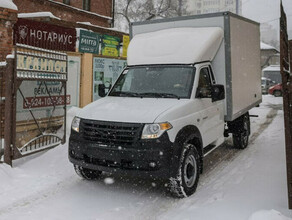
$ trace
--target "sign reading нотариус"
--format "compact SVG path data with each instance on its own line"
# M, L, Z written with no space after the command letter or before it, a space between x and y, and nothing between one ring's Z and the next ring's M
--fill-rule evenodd
M76 44L76 30L72 28L68 28L37 21L30 20L26 19L22 19L20 18L14 26L14 45L18 43L46 49L60 51L70 51L75 52Z

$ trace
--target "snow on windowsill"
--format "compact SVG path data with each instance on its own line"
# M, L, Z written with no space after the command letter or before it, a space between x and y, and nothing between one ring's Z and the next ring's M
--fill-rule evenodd
M5 62L0 62L0 68L2 66L6 66L8 64Z
M6 56L6 59L14 59L16 57L12 54L10 54Z

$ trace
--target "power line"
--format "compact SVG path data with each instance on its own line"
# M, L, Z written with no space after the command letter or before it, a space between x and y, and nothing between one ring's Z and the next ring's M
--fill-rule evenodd
M262 23L260 24L267 23L278 20L281 18L277 18L263 22L259 22ZM286 17L291 17L292 15L291 13L290 15L286 15Z

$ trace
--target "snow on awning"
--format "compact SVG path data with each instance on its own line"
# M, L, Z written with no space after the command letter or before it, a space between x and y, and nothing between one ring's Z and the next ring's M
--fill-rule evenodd
M198 62L212 60L216 54L222 42L224 33L222 29L218 27L210 27L206 28L174 28L156 31L154 32L139 34L135 35L131 41L128 48L128 65L162 64L192 64Z
M50 12L35 12L33 13L20 13L18 14L18 18L36 18L47 17L55 19L61 20L61 19L57 17Z

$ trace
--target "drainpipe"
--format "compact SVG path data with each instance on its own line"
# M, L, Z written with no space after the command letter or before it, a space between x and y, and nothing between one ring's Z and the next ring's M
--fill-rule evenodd
M113 28L114 27L115 15L115 0L112 0L112 18L111 27Z

